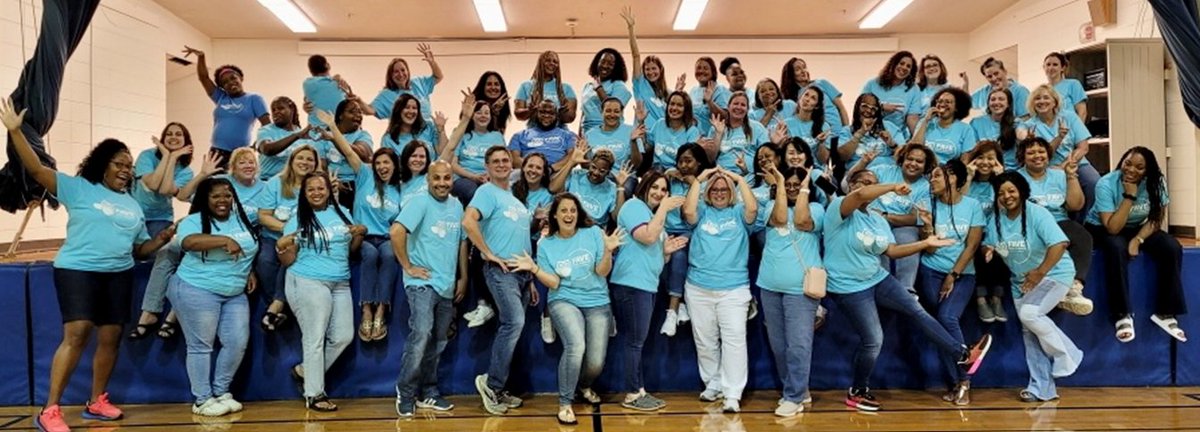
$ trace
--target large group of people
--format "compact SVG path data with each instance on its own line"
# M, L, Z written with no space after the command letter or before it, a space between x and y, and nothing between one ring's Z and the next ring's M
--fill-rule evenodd
M1152 320L1174 339L1187 340L1176 319L1185 312L1180 276L1181 245L1163 231L1168 199L1163 172L1151 150L1133 146L1103 177L1088 161L1087 99L1078 81L1063 77L1068 58L1055 52L1045 57L1046 83L1030 89L1007 77L1003 62L989 58L980 69L988 84L973 92L950 84L940 58L897 51L848 107L840 90L812 74L803 58L786 59L779 80L764 78L750 86L738 58L697 58L690 90L684 73L669 87L663 61L638 49L633 14L626 11L632 62L610 47L596 53L581 92L562 80L558 54L545 51L512 96L503 76L488 70L464 94L455 128L429 102L444 75L430 46L418 47L432 74L418 78L402 57L387 64L385 85L370 103L356 95L324 56L312 55L301 101L281 95L270 101L244 89L244 71L230 64L209 72L204 52L190 48L201 85L214 103L212 147L193 172L194 140L184 124L168 123L150 149L135 154L112 138L96 145L73 176L44 167L21 129L25 114L4 103L0 115L26 171L68 208L67 238L53 265L65 332L51 369L49 401L35 420L43 431L67 431L58 401L91 333L97 334L93 388L84 416L110 421L123 415L104 392L131 304L134 259L154 259L153 270L128 338L185 336L194 414L217 417L243 409L229 390L254 326L270 333L294 320L301 333L302 362L290 368L309 410L337 410L325 392L325 373L356 337L365 343L386 339L398 282L411 315L396 386L396 414L454 409L438 390L437 365L458 315L456 304L471 294L479 301L466 316L471 327L498 320L485 371L474 382L486 411L497 416L522 405L507 383L529 306L540 306L542 339L564 345L558 368L559 422L574 424L574 401L600 402L593 384L603 370L610 337L618 333L624 370L621 406L650 412L666 407L643 383L643 348L652 330L674 337L681 326L690 325L704 390L699 397L737 413L748 378L747 328L761 312L782 388L776 416L794 416L811 403L808 386L814 336L831 301L849 322L859 339L845 404L863 411L881 409L869 383L883 340L879 307L899 313L935 345L945 375L948 404L970 404L970 381L993 344L989 335L964 335L960 321L973 300L983 323L1006 322L1005 299L1010 295L1022 327L1031 382L1018 396L1024 402L1056 399L1055 379L1073 374L1084 354L1047 315L1057 307L1081 315L1093 312L1085 290L1093 243L1102 251L1107 287L1108 309L1119 342L1135 338L1128 280L1128 260L1144 251L1153 260L1159 282ZM360 126L365 114L388 120L385 134L374 137ZM264 319L251 326L248 295L263 295ZM350 283L353 267L359 272L360 318L356 324ZM651 329L659 293L666 296L662 327ZM183 219L171 211L173 199L192 203Z

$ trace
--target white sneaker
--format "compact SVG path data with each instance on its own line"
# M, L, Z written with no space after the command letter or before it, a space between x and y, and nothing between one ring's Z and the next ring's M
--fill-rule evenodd
M192 408L192 412L197 415L209 417L217 417L226 415L230 412L229 407L217 400L217 398L210 398L200 405L193 404Z
M720 400L724 398L722 391L710 389L706 389L699 395L699 399L704 402L714 402Z
M779 417L792 417L803 411L803 405L788 401L782 401L775 410L774 414Z
M541 319L541 327L540 331L542 340L547 344L551 344L555 342L556 338L556 334L554 330L551 318L547 316L543 316Z
M678 316L676 311L671 310L667 310L667 312L661 329L661 333L669 337L675 336L678 323Z
M724 400L722 410L726 413L740 413L740 405L739 400L735 399L728 398Z
M233 413L240 412L244 409L243 404L239 402L233 398L231 393L225 393L216 398L220 403L224 405L229 409L229 413Z
M678 324L682 324L686 323L690 321L690 315L686 306L686 304L682 303L679 305L677 313L678 317Z
M1084 316L1088 315L1093 311L1094 307L1093 301L1083 295L1083 284L1076 279L1064 299L1056 307L1068 311L1078 316Z
M493 308L485 304L481 304L476 308L476 313L472 319L468 321L468 328L474 328L479 327L495 316Z

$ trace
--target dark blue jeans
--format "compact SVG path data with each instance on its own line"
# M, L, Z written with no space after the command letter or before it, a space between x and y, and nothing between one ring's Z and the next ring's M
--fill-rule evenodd
M406 286L405 291L410 309L409 325L410 331L406 340L401 368L396 386L398 396L407 400L417 397L419 391L421 399L441 396L437 384L437 374L439 359L447 344L449 327L455 316L453 300L441 297L432 286L426 285Z
M285 280L284 273L286 269L281 266L276 250L277 240L264 236L260 238L260 248L256 260L255 272L258 279L258 287L261 292L264 303L268 304L275 300L286 302L286 297L284 291L284 284Z
M618 333L623 338L622 351L624 357L625 377L625 390L629 393L639 392L644 386L642 367L642 356L644 344L649 334L651 315L657 298L655 293L617 284L610 284L612 294L614 310L617 319Z
M911 293L895 277L888 275L885 279L868 289L850 294L828 294L847 315L860 339L860 344L854 356L853 388L869 388L869 380L872 373L883 342L883 331L879 319L877 306L889 309L899 313L917 325L919 329L937 345L942 355L957 361L966 353L967 347L955 341L937 321L923 310Z
M682 298L684 293L684 286L686 279L688 268L688 253L690 244L671 254L663 275L666 279L668 292L671 297ZM667 233L671 236L680 236L690 238L692 234L689 230L685 232Z
M940 291L947 274L932 269L923 265L919 268L917 289L922 303L928 313L935 315L937 320L958 344L965 344L965 340L960 324L960 319L968 303L974 296L975 276L964 274L954 281L950 295L945 300L940 300ZM947 384L951 388L959 382L966 381L968 377L965 370L957 365L957 359L951 359L943 356L942 361L943 368L947 373Z
M496 304L499 325L493 341L488 372L488 386L494 390L503 390L508 377L513 355L525 324L525 310L529 300L529 293L527 286L531 278L528 272L505 272L497 265L489 262L484 264L483 272L486 282Z
M368 236L363 242L360 251L362 261L360 265L360 304L377 304L390 305L394 294L394 290L400 267L388 236Z

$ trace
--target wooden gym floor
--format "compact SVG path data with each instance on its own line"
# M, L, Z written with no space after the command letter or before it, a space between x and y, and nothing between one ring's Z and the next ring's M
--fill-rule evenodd
M877 414L861 413L843 406L843 391L815 392L816 403L794 418L780 419L773 416L777 392L761 391L749 395L740 415L721 415L718 404L699 403L693 394L663 394L669 405L665 411L650 414L624 410L615 402L617 395L607 395L606 402L595 407L576 405L579 426L560 427L555 419L557 401L554 395L537 395L527 399L525 406L504 416L488 416L482 409L476 396L457 396L449 398L458 406L450 413L434 415L420 410L413 419L397 419L391 398L338 400L341 410L326 415L307 412L300 401L249 402L244 412L220 418L204 418L192 415L188 404L128 405L125 420L111 423L80 420L80 407L67 407L65 413L73 429L89 431L301 431L306 432L431 431L609 431L665 432L670 431L809 431L840 430L901 431L960 431L1075 430L1079 431L1122 430L1133 431L1200 430L1200 388L1164 387L1156 388L1061 388L1062 401L1028 404L1016 400L1017 389L983 389L973 392L974 404L960 409L941 402L938 394L918 391L876 391L885 409ZM35 430L32 421L38 407L0 407L0 431Z

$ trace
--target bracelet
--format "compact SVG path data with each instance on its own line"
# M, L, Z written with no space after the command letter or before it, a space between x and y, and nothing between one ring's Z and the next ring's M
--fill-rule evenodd
M806 194L811 192L812 191L808 188L803 188L798 192L803 193L805 193Z
M1122 198L1135 202L1137 201L1137 196L1132 194L1124 193Z

